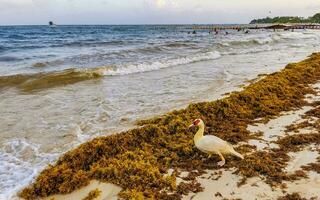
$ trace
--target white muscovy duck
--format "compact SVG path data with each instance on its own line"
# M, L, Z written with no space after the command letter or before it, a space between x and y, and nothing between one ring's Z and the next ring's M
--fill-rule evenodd
M198 126L200 128L197 132L194 137L194 142L196 147L201 151L210 155L209 156L208 158L210 158L212 154L217 154L220 156L221 160L218 164L219 166L223 166L225 163L225 159L222 154L231 154L236 156L242 159L244 159L244 158L240 153L236 152L231 144L215 136L211 135L204 135L205 124L204 123L201 119L197 119L188 127L190 128L194 126Z

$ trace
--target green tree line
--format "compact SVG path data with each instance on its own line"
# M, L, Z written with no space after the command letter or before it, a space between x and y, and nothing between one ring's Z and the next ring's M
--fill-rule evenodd
M250 22L250 24L254 24L269 23L320 23L320 13L318 13L310 17L306 18L294 16L288 16L276 17L272 18L268 17L260 19L255 19Z

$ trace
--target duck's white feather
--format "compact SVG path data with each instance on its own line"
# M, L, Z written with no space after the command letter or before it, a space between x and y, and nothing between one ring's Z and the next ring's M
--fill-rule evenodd
M233 146L226 141L223 140L217 137L212 135L208 135L204 136L204 131L205 127L204 122L200 119L196 119L198 120L195 120L192 126L197 125L199 128L197 132L194 137L194 141L195 145L199 150L208 154L211 156L211 154L217 154L221 157L221 161L219 162L219 166L223 166L225 163L225 159L222 154L232 154L242 159L244 159L244 157L239 153L234 150Z
M206 153L215 153L219 152L224 153L231 153L229 152L233 150L233 147L227 142L215 136L211 135L208 135L204 136L195 143L196 147L200 150Z

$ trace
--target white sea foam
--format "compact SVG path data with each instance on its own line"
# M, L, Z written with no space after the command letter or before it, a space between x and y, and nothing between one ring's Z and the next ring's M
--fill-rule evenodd
M73 124L72 126L71 124L71 129L73 134L76 136L78 141L77 140L76 144L81 143L83 143L89 140L92 137L89 135L85 135L81 129L81 127L77 124Z
M28 143L26 140L20 139L13 139L8 141L3 144L0 150L0 159L1 163L0 168L0 200L14 200L19 198L16 195L18 191L32 181L32 180L45 165L53 161L59 154L40 154L38 145ZM32 160L34 162L29 162Z
M306 34L302 32L285 32L283 33L278 33L278 36L282 38L283 39L289 40L306 39L318 39L318 37L316 35L312 34Z
M200 53L196 54L173 59L156 61L150 62L145 62L138 64L133 64L122 66L113 67L111 68L106 66L102 72L103 75L122 75L145 72L157 70L169 67L174 66L192 63L201 61L218 59L223 55L235 54L239 54L256 53L266 51L271 51L276 49L280 49L294 47L303 47L306 45L299 43L290 43L289 45L286 43L294 39L302 40L306 39L311 40L315 40L319 39L317 35L306 32L287 32L275 33L269 33L262 35L250 35L246 38L233 38L224 41L218 42L218 44L229 49L225 52L213 51L204 53ZM239 49L232 49L237 46L242 47ZM277 43L281 46L276 46Z
M319 39L318 35L308 32L291 32L287 31L289 32L269 33L262 35L253 35L255 36L249 35L248 37L236 38L232 38L229 40L222 42L218 43L221 45L226 47L239 46L255 46L260 45L271 44L280 43L293 40L302 40L306 39L311 40L315 40Z
M260 38L252 40L256 43L257 43L261 45L271 43L277 40L275 38L267 37L265 38Z
M152 71L161 69L173 66L176 66L196 62L208 60L212 60L217 59L221 57L221 55L218 51L214 51L212 52L200 53L193 56L187 56L169 60L164 61L160 61L149 63L134 64L116 68L109 68L109 67L104 71L104 75L123 75L136 73Z

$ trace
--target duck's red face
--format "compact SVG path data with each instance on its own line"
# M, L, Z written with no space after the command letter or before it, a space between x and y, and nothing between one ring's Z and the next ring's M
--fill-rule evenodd
M200 123L201 120L200 119L196 119L195 121L194 119L193 125L196 126Z
M200 124L201 120L199 119L194 120L193 123L188 127L190 128L194 126L198 126Z

